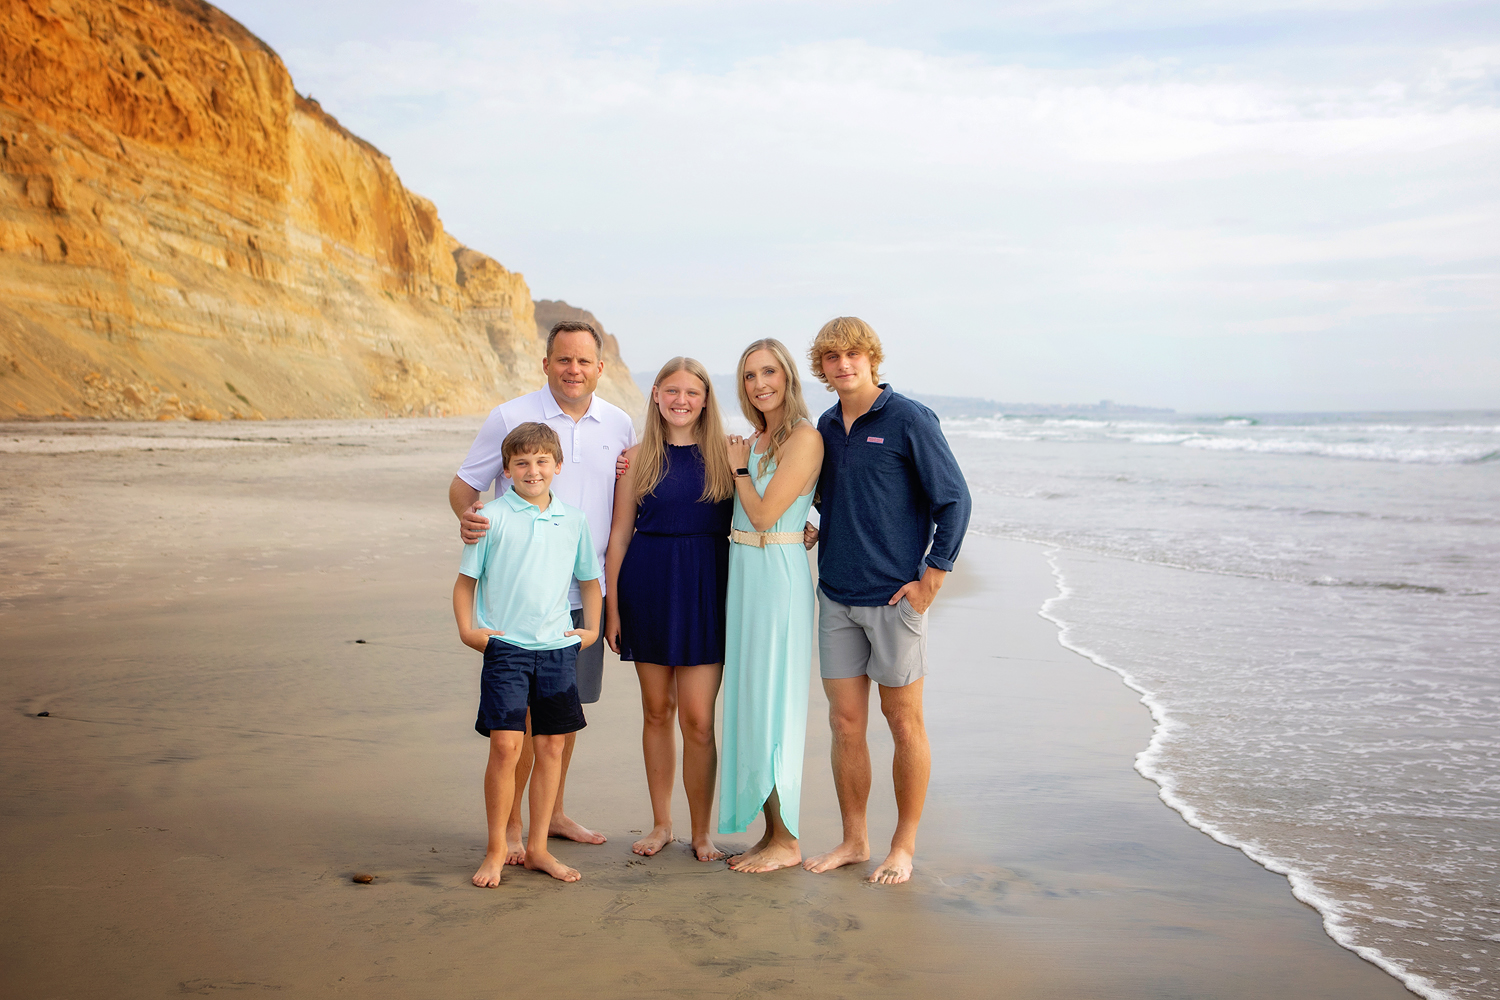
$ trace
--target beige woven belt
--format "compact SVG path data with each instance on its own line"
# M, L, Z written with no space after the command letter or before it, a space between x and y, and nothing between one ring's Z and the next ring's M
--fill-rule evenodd
M731 538L733 542L759 548L774 544L801 544L804 540L803 532L749 532L738 529L731 529Z

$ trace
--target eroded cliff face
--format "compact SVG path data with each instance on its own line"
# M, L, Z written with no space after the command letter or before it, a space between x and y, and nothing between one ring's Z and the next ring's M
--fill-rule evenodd
M62 416L143 419L239 417L336 417L477 412L543 383L534 307L524 278L446 234L432 203L406 190L386 157L297 93L278 55L222 12L197 0L8 0L0 6L0 418ZM641 399L616 351L609 357L600 395L635 411Z

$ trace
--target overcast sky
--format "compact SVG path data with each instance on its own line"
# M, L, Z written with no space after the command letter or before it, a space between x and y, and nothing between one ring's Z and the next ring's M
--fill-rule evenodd
M620 340L627 363L644 371L681 352L727 373L750 338L775 335L800 352L826 318L847 313L868 319L886 342L886 377L901 389L1025 402L1123 401L1189 411L1500 408L1500 4L1347 0L1073 0L1069 2L557 2L553 3L228 0L220 5L282 54L300 90L389 155L409 188L436 201L449 232L525 275L534 295L591 308Z

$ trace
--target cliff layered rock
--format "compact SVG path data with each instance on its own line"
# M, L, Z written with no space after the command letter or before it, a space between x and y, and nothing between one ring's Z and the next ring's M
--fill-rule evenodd
M228 16L199 0L8 0L0 6L0 418L66 416L138 419L241 417L338 417L479 412L542 383L535 311L525 279L447 234L432 203L406 190L386 157L297 92L278 55ZM600 394L632 410L642 403L615 348Z

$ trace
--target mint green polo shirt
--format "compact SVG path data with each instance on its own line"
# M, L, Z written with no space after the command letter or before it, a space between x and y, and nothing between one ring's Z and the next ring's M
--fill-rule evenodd
M525 649L551 650L579 643L580 639L563 633L572 629L569 589L573 578L582 581L599 579L601 572L584 512L560 501L554 494L545 512L516 493L513 487L480 509L491 525L478 542L464 547L459 573L477 580L474 627L503 631L499 639Z

